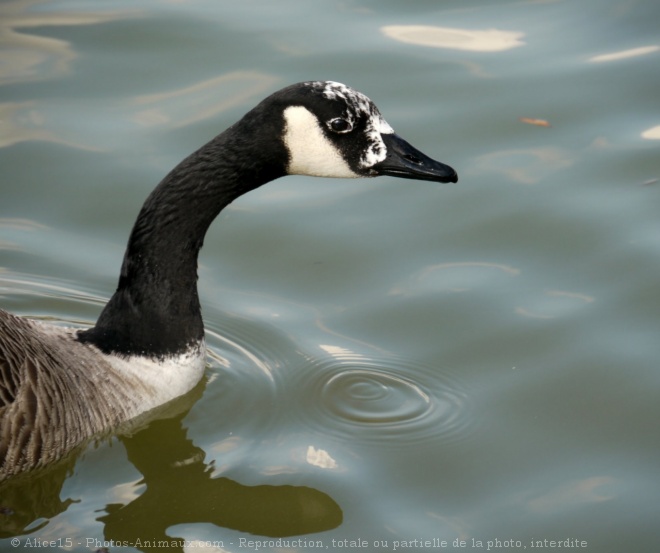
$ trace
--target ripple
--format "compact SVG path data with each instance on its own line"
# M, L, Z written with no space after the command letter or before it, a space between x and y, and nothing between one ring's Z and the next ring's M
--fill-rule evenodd
M295 427L288 427L287 422L298 422L318 433L344 441L354 440L392 446L431 439L446 442L463 439L470 433L473 426L472 405L460 381L446 368L416 363L382 352L362 354L337 345L323 345L312 354L305 348L297 347L287 335L267 325L258 325L233 317L218 328L206 326L209 366L207 386L203 396L189 415L189 422L211 442L210 449L224 448L228 439L245 443L255 443L275 433L279 435L295 432ZM103 299L68 287L62 282L34 282L26 278L0 279L0 287L10 284L15 297L24 295L43 303L45 298L61 298L68 308L67 314L40 317L58 323L88 326L94 320L87 312L96 312Z
M431 406L431 398L413 382L390 374L362 369L350 369L336 375L326 382L322 392L322 400L324 408L335 417L362 424L390 425L423 418Z
M282 362L277 351L266 340L259 340L257 335L253 343L248 343L242 336L223 331L218 332L206 326L206 333L211 372L204 400L206 413L211 412L213 421L201 423L216 432L223 429L231 435L256 436L263 434L269 426L269 412L276 401L276 387L273 371Z
M363 357L357 354L352 356L344 355L320 361L298 378L310 380L303 388L298 417L307 425L318 431L342 439L358 438L360 441L394 446L431 439L447 442L465 438L472 427L471 407L468 396L453 376L444 370L390 357L383 358Z
M67 326L87 327L93 324L106 300L101 296L79 287L77 283L68 280L25 273L8 272L0 275L0 297L3 301L3 308L13 313Z

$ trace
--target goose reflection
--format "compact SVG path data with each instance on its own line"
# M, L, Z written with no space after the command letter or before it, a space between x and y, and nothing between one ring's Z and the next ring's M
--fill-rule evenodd
M167 534L167 529L178 524L212 523L220 527L268 537L283 537L316 533L336 528L343 520L342 510L330 496L314 488L289 485L267 485L246 486L225 477L212 477L213 465L205 461L205 452L188 437L183 421L191 406L201 394L204 386L198 386L182 399L187 405L185 411L153 421L133 433L118 436L126 450L128 459L144 477L137 483L145 489L138 497L124 504L107 504L96 519L104 524L103 539L114 543L145 544L145 552L155 542L168 542L168 551L181 551L184 540ZM37 534L55 517L68 509L75 499L59 499L63 484L72 471L80 451L50 469L32 476L6 482L0 490L0 538Z

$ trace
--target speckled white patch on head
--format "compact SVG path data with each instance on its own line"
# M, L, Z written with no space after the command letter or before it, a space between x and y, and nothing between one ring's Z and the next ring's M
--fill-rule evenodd
M344 102L346 109L344 116L353 126L357 119L366 119L365 133L369 145L361 155L359 164L361 168L368 168L385 159L387 150L380 134L393 134L394 130L383 117L373 102L365 95L341 83L330 81L317 81L309 84L322 91L323 98Z
M294 174L326 177L349 178L360 178L350 167L339 151L325 135L316 116L303 106L289 106L284 111L285 126L284 141L289 153L289 163L287 169L288 174Z
M373 125L375 130L383 134L391 134L395 132L392 128L382 116L375 104L365 95L341 83L330 81L315 83L318 86L323 88L323 96L328 99L333 100L340 99L347 105L350 110L348 114L352 117L361 114L369 120Z

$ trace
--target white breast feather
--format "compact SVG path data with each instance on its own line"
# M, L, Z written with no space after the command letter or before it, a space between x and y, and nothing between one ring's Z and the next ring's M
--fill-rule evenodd
M201 379L205 370L206 356L206 342L203 340L193 345L185 352L160 359L134 355L126 357L103 354L92 345L87 345L81 350L77 350L78 366L86 366L86 371L103 371L107 370L101 363L107 363L115 375L114 382L124 383L126 396L136 395L133 406L125 405L130 417L138 415L184 394L191 390ZM64 337L67 344L79 345L76 339L77 329L67 328L44 324L40 321L31 321L44 336L53 338ZM104 375L98 374L101 381Z
M133 416L146 412L188 392L201 380L205 368L206 352L204 340L186 352L180 354L168 356L162 359L155 359L139 356L131 356L125 359L120 357L111 355L105 357L107 361L118 374L124 375L127 382L138 381L150 391L149 395L141 397Z

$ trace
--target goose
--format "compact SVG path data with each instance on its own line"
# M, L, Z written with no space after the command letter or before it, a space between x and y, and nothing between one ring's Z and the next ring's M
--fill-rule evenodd
M267 97L233 125L179 163L147 197L130 234L116 290L91 329L68 328L17 316L0 309L0 481L51 464L91 439L190 391L203 377L206 354L203 322L197 288L197 260L207 229L223 208L245 193L288 174L343 178L374 177L382 175L437 182L457 182L456 170L423 154L395 133L368 96L335 81L309 81L288 86Z

